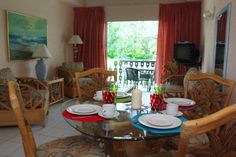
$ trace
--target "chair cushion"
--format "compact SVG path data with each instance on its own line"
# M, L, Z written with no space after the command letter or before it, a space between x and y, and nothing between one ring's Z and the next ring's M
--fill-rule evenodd
M79 72L84 71L84 67L83 62L65 62L61 65L64 67L65 67L73 72Z
M103 151L99 146L99 145L96 141L89 139L84 136L70 136L72 137L68 137L61 139L59 139L49 142L38 147L37 152L37 156L40 157L86 157L105 157L105 153Z
M83 87L89 84L95 84L95 83L91 78L85 77L84 78L80 78L80 87Z
M0 83L5 84L9 82L7 81L15 81L16 82L17 81L10 68L4 68L0 70Z

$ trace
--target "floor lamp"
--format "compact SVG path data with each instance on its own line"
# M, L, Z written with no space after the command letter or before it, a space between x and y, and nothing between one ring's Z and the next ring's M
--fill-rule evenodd
M39 80L46 81L48 70L48 65L44 62L44 58L48 58L52 57L51 54L45 44L37 44L36 49L35 47L35 52L33 53L32 58L39 58L39 61L38 59L36 66L35 64L35 69L37 77Z
M74 62L77 57L78 49L79 48L75 45L79 44L83 44L83 42L80 37L79 35L73 35L69 41L68 43L71 44L73 44L73 48L74 58Z

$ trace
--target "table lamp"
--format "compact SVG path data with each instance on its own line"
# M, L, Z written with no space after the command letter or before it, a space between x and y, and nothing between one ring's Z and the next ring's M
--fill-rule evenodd
M73 46L74 58L78 58L76 57L77 55L78 48L75 46L78 44L83 44L83 42L80 37L79 35L73 35L69 41L68 43L71 44L75 45Z
M44 58L48 58L52 57L51 54L45 44L37 44L37 45L34 52L32 56L32 58L39 58L39 61L38 59L36 66L35 64L35 69L37 77L39 80L46 81L48 70L48 65L44 62Z

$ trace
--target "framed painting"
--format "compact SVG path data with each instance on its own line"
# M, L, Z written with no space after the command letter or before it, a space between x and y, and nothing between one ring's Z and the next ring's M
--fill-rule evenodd
M7 34L7 38L8 56L10 61L13 60L28 60L33 58L31 57L36 46L39 43L47 45L47 20L45 19L33 16L26 15L19 13L10 11L6 11Z

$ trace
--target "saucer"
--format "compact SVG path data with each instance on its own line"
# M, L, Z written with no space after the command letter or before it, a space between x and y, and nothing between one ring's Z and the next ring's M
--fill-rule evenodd
M184 114L180 111L177 112L179 113L175 116L178 117L183 115ZM164 110L160 111L160 112L166 115L168 115L166 112L166 110Z
M104 118L111 119L116 117L120 115L121 114L117 111L115 111L115 114L111 116L106 116L102 114L102 111L101 111L97 113L99 114L98 115Z

